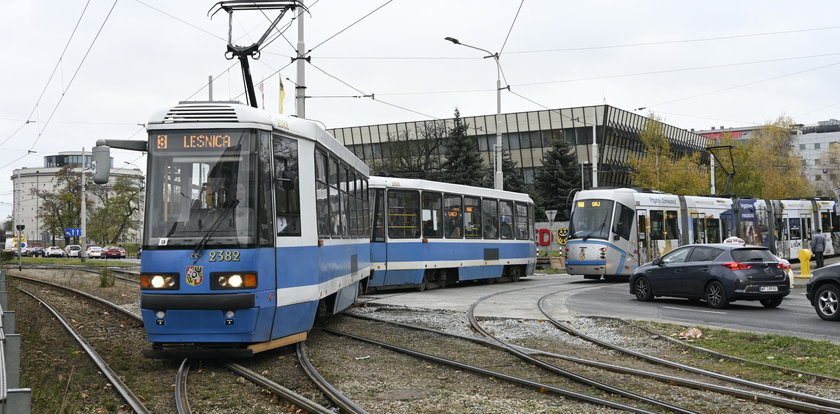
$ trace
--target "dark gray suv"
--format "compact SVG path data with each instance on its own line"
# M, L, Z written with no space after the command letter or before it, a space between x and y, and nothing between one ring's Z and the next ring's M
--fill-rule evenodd
M629 280L630 290L640 301L649 301L658 296L681 297L693 300L704 299L712 308L722 308L736 300L759 300L764 307L773 308L780 305L783 298L789 294L789 280L785 264L781 263L766 247L734 244L694 244L680 247L636 269Z

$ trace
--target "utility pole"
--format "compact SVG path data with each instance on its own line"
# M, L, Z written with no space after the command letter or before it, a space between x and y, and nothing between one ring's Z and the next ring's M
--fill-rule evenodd
M305 105L305 75L306 53L304 39L304 17L305 11L303 7L299 7L297 16L298 24L297 56L296 58L297 79L295 91L296 107L296 113L299 118L306 118Z
M598 187L598 166L599 156L597 142L597 132L596 125L594 122L592 126L593 135L592 156L593 156L592 179L592 188Z
M84 175L85 167L85 150L83 146L81 157L81 227L80 244L81 248L80 255L81 262L85 262L86 260L86 196L85 173Z

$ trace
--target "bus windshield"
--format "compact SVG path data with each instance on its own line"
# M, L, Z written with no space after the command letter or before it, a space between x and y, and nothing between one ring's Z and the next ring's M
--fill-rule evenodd
M587 239L591 238L602 239L608 239L611 226L611 220L614 201L610 200L597 199L576 200L575 208L570 219L569 232L570 238L578 238Z
M256 165L255 133L250 130L173 130L169 131L153 131L150 136L150 144L144 240L144 245L153 249L180 248L193 248L210 232L212 227L218 226L207 242L208 247L247 247L256 245Z

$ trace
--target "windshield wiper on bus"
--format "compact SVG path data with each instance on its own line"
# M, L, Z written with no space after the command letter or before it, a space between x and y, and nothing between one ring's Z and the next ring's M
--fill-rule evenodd
M239 199L235 199L225 210L219 218L212 224L210 228L202 239L192 252L191 257L196 260L201 257L202 252L204 248L209 241L212 236L218 229L223 221L230 213L239 203Z

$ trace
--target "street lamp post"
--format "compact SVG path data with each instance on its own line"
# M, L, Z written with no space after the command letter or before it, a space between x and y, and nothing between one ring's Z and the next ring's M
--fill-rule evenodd
M502 153L502 134L500 126L501 110L501 69L499 60L500 56L499 53L493 53L485 49L462 43L457 39L450 37L446 37L445 40L449 41L456 45L460 45L487 53L483 58L493 58L497 67L497 80L496 84L497 110L495 119L496 127L496 144L494 148L494 189L503 190Z

